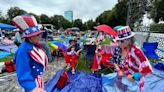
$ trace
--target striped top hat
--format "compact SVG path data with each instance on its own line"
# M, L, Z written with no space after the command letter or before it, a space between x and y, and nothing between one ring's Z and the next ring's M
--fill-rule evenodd
M23 37L30 37L40 34L42 32L38 26L37 22L34 16L30 15L18 15L20 16L15 16L17 17L13 18L12 23L16 26L18 27L16 28L20 28L18 29L24 33Z
M122 40L130 38L134 36L134 32L132 32L129 26L125 26L123 27L122 27L118 29L117 30L118 38L117 36L116 40Z

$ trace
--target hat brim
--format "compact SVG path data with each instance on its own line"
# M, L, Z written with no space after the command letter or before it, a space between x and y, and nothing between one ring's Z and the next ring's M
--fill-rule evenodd
M40 30L39 31L32 33L28 35L24 35L23 37L26 38L30 37L35 36L43 32L44 31Z
M132 31L131 35L123 38L116 37L116 40L124 40L132 37L136 34L133 32Z

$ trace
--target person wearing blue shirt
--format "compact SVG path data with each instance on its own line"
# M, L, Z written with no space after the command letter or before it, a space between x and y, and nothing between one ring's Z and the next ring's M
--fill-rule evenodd
M39 29L39 28L35 18L33 16L29 15L22 15L14 17L12 23L23 32L23 36L25 39L19 47L17 51L16 52L14 59L14 63L16 64L16 72L18 81L20 85L24 88L25 92L45 92L44 87L43 73L47 68L48 59L46 53L45 55L45 51L40 47L42 47L39 42L40 38L39 34L43 32Z

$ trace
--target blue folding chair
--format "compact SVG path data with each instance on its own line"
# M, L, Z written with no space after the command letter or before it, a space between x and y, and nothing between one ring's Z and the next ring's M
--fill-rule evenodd
M144 42L143 44L143 48L142 49L145 55L149 58L153 58L157 59L162 58L158 56L156 52L156 50L158 50L163 53L164 51L164 50L158 48L158 42Z

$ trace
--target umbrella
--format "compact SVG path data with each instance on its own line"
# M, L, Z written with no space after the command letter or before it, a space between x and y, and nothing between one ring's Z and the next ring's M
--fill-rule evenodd
M0 28L5 29L16 29L16 26L10 25L8 24L0 23Z
M125 26L117 26L112 29L117 30Z
M95 29L106 32L107 33L111 35L116 36L117 34L112 28L107 25L103 24L103 25L96 26Z
M51 42L60 48L64 50L64 53L67 49L67 48L64 44L63 42Z

